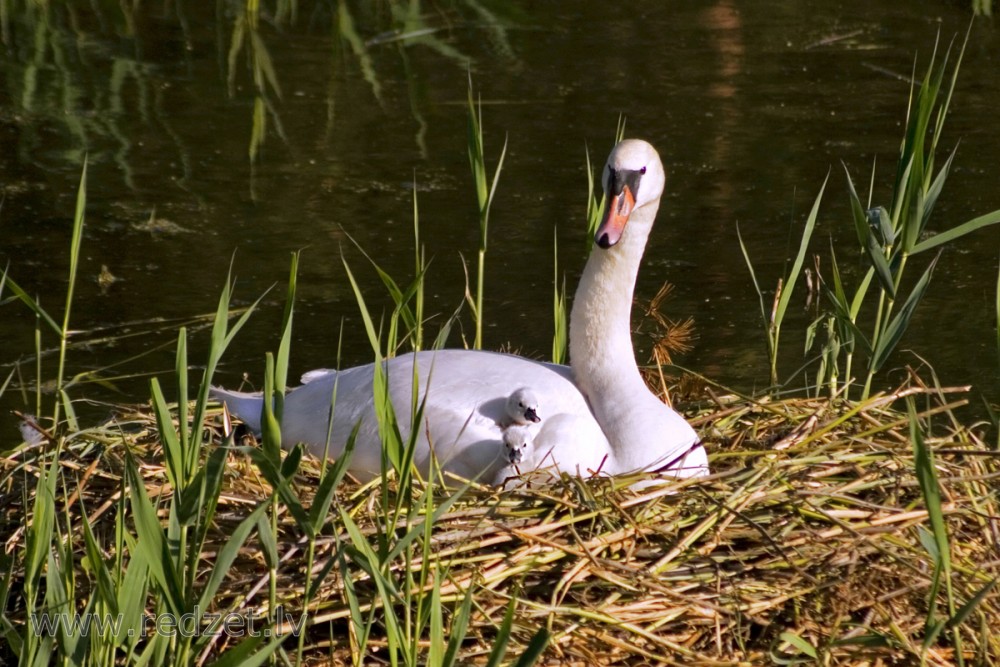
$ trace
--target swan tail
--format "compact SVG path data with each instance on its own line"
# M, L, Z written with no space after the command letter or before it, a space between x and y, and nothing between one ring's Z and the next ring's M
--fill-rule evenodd
M260 418L263 402L262 394L256 393L246 393L227 390L220 387L211 387L209 391L211 398L227 406L230 412L239 418L256 434L260 435Z

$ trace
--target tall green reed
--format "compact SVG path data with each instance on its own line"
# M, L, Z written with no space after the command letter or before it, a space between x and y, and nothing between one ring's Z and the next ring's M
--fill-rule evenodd
M5 281L16 296L34 312L38 321L43 322L55 333L59 340L58 370L56 376L56 399L54 403L52 416L53 430L59 426L60 408L64 409L71 420L76 421L72 405L66 392L68 385L65 378L67 347L71 332L69 325L76 283L85 219L87 175L87 162L85 158L81 172L71 233L69 275L61 325L57 324L55 319L10 276L4 273ZM41 332L36 328L37 389L36 400L36 411L41 412Z
M565 275L560 282L558 266L558 236L554 228L553 245L553 317L554 329L551 359L553 363L562 364L566 362L568 347L568 314Z
M830 310L808 327L806 339L808 351L811 347L821 326L826 332L826 342L820 354L820 365L815 384L818 392L824 385L832 395L849 393L854 380L855 362L860 352L863 357L865 378L860 394L862 401L869 396L874 378L895 351L927 289L940 256L941 247L979 229L1000 222L1000 209L927 236L931 217L956 155L956 146L935 174L935 160L968 37L968 33L947 81L950 45L939 65L937 42L922 82L911 85L905 133L900 148L889 206L873 206L875 171L873 167L869 204L863 206L846 164L845 168L852 223L866 271L853 291L845 282L832 244L830 251L830 278L821 282ZM740 244L760 300L761 315L766 325L771 384L778 386L777 367L781 326L811 238L823 192L821 188L802 234L799 250L788 277L779 280L769 317L762 291L742 238ZM910 257L939 248L938 254L928 262L904 299L901 293ZM861 321L871 314L872 322Z
M77 497L76 491L60 472L60 453L72 434L59 436L50 463L40 476L24 551L18 555L25 566L25 599L31 623L21 633L5 623L1 631L23 665L46 664L52 660L75 665L107 665L123 659L141 664L193 664L213 639L211 633L146 633L145 610L202 628L206 613L230 567L267 505L261 505L234 530L205 577L202 550L214 521L228 449L220 446L205 454L203 449L209 382L225 348L249 317L252 307L230 328L228 324L230 289L228 283L220 299L211 335L210 348L192 413L189 400L187 337L184 327L179 331L174 372L178 397L176 413L172 411L156 378L149 385L162 448L165 472L172 491L168 499L151 499L132 452L126 448L122 495L129 503L120 503L115 518L114 554L108 559L85 518L77 527L67 506L60 521L56 499ZM252 656L258 660L278 649L281 637L262 646L260 637L238 642L219 658L223 661L242 661ZM92 587L84 599L78 600L73 540L82 533ZM42 632L35 622L55 624L52 632ZM93 625L81 625L78 619L97 614ZM45 598L38 600L43 575L45 579ZM158 514L166 512L165 528ZM88 515L81 502L81 517ZM74 252L80 249L75 235Z
M968 38L968 32L945 88L951 45L939 66L936 44L922 82L911 94L905 133L896 167L896 174L889 206L863 207L848 171L845 167L853 221L859 248L870 267L849 300L836 268L833 289L825 289L840 331L847 341L845 382L850 378L855 349L860 348L866 356L865 379L861 394L862 400L869 395L875 374L883 367L900 341L931 279L941 251L929 262L897 310L905 272L910 257L938 248L983 227L1000 222L1000 209L925 237L930 220L957 151L955 147L935 175L936 151L941 138ZM872 289L876 295L875 313L869 336L864 334L857 320L862 311L860 304L869 300ZM831 265L836 267L836 256L831 252Z
M409 432L403 433L393 400L386 362L404 341L410 341L416 351L423 337L422 305L426 265L420 241L418 211L414 193L414 280L404 289L359 246L375 270L393 301L393 311L378 326L348 261L343 261L373 354L373 400L383 453L376 527L374 539L365 535L346 509L338 507L339 519L347 534L347 542L338 541L337 558L350 611L350 633L353 664L367 664L368 639L377 627L386 635L386 653L380 657L391 665L421 665L448 666L456 664L468 627L477 584L472 581L461 596L450 596L460 603L452 613L446 642L443 588L449 577L448 565L432 565L432 527L468 490L472 482L447 482L432 455L426 479L414 467L414 456L421 434L427 387L420 387L418 361L413 357L411 382ZM373 600L365 601L352 581L356 567L374 584ZM532 650L524 654L518 664L533 665L548 638L542 634ZM489 664L498 664L506 654L506 641L495 644ZM441 348L458 311L443 325L433 347ZM509 613L499 632L508 637L514 620Z
M920 656L921 665L926 664L929 652L942 632L950 632L955 651L955 660L958 665L965 665L962 636L957 630L975 611L978 606L1000 581L994 577L959 606L958 594L953 585L952 540L947 527L940 486L932 448L927 444L924 427L919 421L913 397L907 397L907 407L911 440L913 444L916 474L928 515L930 529L918 526L920 542L930 557L933 565L931 585L928 595L928 610L925 618L924 629L925 634ZM943 582L947 608L942 617L939 613L938 600Z
M779 384L777 366L781 329L794 288L798 281L816 222L820 206L829 176L823 182L805 223L797 255L787 276L778 279L772 306L769 315L765 303L765 293L760 286L745 244L737 226L737 234L740 246L758 296L762 319L767 329L767 346L770 365L770 378L771 386L776 388Z
M478 204L478 218L480 230L475 291L475 298L469 295L468 303L475 322L474 349L482 349L483 297L485 264L488 236L489 214L506 153L507 145L506 138L491 179L486 163L483 138L481 101L478 105L473 98L473 89L470 75L468 90L468 152Z

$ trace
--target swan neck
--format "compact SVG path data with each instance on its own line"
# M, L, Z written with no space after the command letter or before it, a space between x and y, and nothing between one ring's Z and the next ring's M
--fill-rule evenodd
M578 383L588 396L600 420L602 402L617 397L626 398L638 392L649 394L636 365L631 333L631 311L635 282L658 201L654 201L635 210L619 243L609 249L593 248L574 300L570 326L570 343L571 365Z

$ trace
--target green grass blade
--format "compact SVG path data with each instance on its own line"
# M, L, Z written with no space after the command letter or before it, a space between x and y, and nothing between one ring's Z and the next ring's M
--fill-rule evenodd
M265 356L265 372L263 388L263 399L261 409L261 447L259 451L269 463L268 471L273 471L274 477L270 480L272 484L280 484L280 471L282 438L280 424L274 411L275 380L274 355L268 351Z
M129 549L130 558L125 574L118 589L117 607L122 616L121 630L116 640L116 645L120 646L125 643L133 643L138 641L142 627L148 588L149 576L149 570L147 562L141 549ZM129 632L132 631L131 638Z
M350 538L354 548L351 553L355 556L355 562L367 572L375 585L383 606L386 611L384 619L386 635L388 639L390 656L394 655L403 635L399 622L392 610L394 605L401 600L391 581L379 569L380 560L357 525L344 508L340 508L341 520Z
M510 601L501 624L494 639L492 649L485 667L499 667L506 653L506 649L509 641L514 619L517 603L517 595L511 597Z
M869 232L865 247L866 254L869 259L870 265L875 272L881 287L890 298L895 298L895 286L892 273L888 261L884 256L882 247L879 245L873 233Z
M902 217L907 209L909 201L907 196L912 183L913 166L914 156L909 156L904 164L902 156L900 164L902 168L901 174L894 197L892 212L892 216L895 230L901 229L902 221ZM903 229L904 238L906 233Z
M163 594L168 610L179 616L185 612L180 575L176 572L171 554L155 509L146 493L145 485L130 451L126 450L125 475L129 488L132 513L137 536L136 545L142 552L151 573Z
M24 566L25 570L24 579L26 588L35 586L39 579L43 564L46 560L51 546L55 519L55 506L56 484L58 476L58 456L54 456L47 469L41 465L35 494L32 517L27 532Z
M957 146L955 147L935 178L925 196L921 195L918 201L920 224L914 228L916 231L911 238L907 238L903 248L905 252L911 253L920 236L924 231L942 190L957 151Z
M245 518L235 528L223 548L219 550L215 563L202 591L199 600L199 608L203 610L209 609L212 600L224 580L243 545L260 518L265 516L269 506L267 502L262 502Z
M963 624L968 616L982 603L997 584L1000 579L994 578L981 589L960 608L947 622L950 627L956 628Z
M22 652L23 642L15 626L7 617L5 612L0 612L0 638L5 642L19 661ZM11 558L0 558L0 566L6 561L2 579L0 579L0 610L7 610L10 600L11 586L17 559Z
M355 425L348 439L343 453L336 461L333 466L327 469L321 479L309 511L309 522L311 526L313 535L318 535L328 515L330 506L335 495L336 490L346 473L355 448L357 436L361 425L360 419Z
M90 569L96 581L97 598L104 602L113 616L119 613L117 596L113 579L98 545L89 522L85 518L87 514L86 509L83 504L82 493L79 493L79 501L81 516L85 519L80 522L83 527L85 554L90 563Z
M960 225L934 235L915 245L910 254L912 255L929 250L964 236L974 231L1000 222L1000 208L990 213L980 216Z
M20 287L18 283L8 276L6 282L15 296L19 299L43 321L48 325L57 336L62 336L62 329L46 311L38 304L36 300L29 296L25 290Z
M872 279L874 275L874 269L870 267L858 288L851 302L850 315L851 319L855 320L859 313L871 284Z
M902 307L886 328L885 332L876 343L871 366L872 370L877 371L881 368L898 343L909 324L910 320L926 289L930 282L934 269L939 258L940 253L931 263L913 289Z
M68 332L71 309L74 295L79 263L79 259L85 216L88 161L85 156L78 188L71 243L69 275L63 321L62 331Z
M422 535L425 527L423 521L410 528L410 530L401 537L387 555L385 560L389 562L393 561L402 555L403 551L418 537ZM471 484L465 484L458 489L445 500L434 508L433 513L429 515L429 520L431 525L435 524L458 501L471 486ZM425 493L431 493L430 488Z
M533 636L524 652L513 666L516 667L529 667L535 664L541 656L547 646L550 639L550 634L546 628L541 628Z
M211 663L211 667L257 667L270 659L273 654L290 635L275 636L272 641L258 651L257 649L270 634L262 632L255 636L250 636L225 652L216 660Z
M366 305L363 295L345 258L342 256L341 258L358 304L366 332L371 346L376 351L381 351L381 341L376 329L370 316L370 312Z
M553 321L554 325L552 351L552 362L558 364L565 363L568 345L568 325L566 287L564 279L560 290L558 263L558 238L557 229L553 228Z
M798 651L814 659L818 659L817 651L811 644L796 633L788 631L789 632L783 632L779 635L779 639L788 643L795 647Z
M165 458L165 466L169 481L174 486L176 493L182 496L185 494L187 484L185 458L185 452L173 424L173 418L167 402L162 392L157 378L152 378L150 383L153 407L157 423L158 433L161 440Z
M498 182L503 166L508 145L508 137L505 135L505 140L493 174L486 205L486 212L488 213L491 207L495 195Z
M831 179L829 173L823 180L823 184L820 188L806 222L805 227L802 231L802 239L799 243L799 251L792 265L792 269L785 283L785 287L781 292L774 318L779 328L785 317L785 312L788 308L788 303L792 298L792 292L802 270L802 264L805 260L809 247L809 241L816 226L816 219L819 215L819 206L823 199L823 194L826 190L826 184Z
M736 226L738 241L751 277L755 290L758 295L763 324L766 329L769 325L769 319L763 296L763 292L756 277L752 262L750 258L745 244L742 238L738 223Z
M282 323L282 333L276 358L275 379L276 416L280 422L283 413L284 396L287 386L287 381L291 344L298 269L300 252L293 252L291 258L288 285Z
M474 585L470 583L462 604L452 620L447 648L442 663L443 667L450 667L456 663L459 650L466 636L471 613L472 604L474 599Z
M847 166L842 162L847 181L851 208L852 218L860 248L865 248L867 239L870 233L867 217L864 209L858 196Z
M197 536L197 545L203 545L207 537L209 528L213 525L216 510L221 492L223 480L225 476L228 451L232 444L232 435L223 445L212 449L207 457L200 487L198 520L199 528Z
M923 430L919 423L913 398L907 396L907 404L910 427L910 436L913 443L916 473L925 503L932 532L940 561L946 578L950 572L951 567L950 544L942 507L941 494L932 452L925 442Z
M257 525L256 525L260 549L266 568L272 573L276 572L279 562L277 538L270 524L267 516L261 515L257 517Z
M308 533L309 529L309 518L295 492L290 486L291 480L282 476L280 464L280 454L278 460L266 453L261 448L253 447L239 448L248 455L285 506L284 509L288 511L302 531Z
M431 589L428 610L430 617L430 627L429 634L430 644L427 655L427 666L443 666L451 663L446 662L444 633L443 614L440 589L441 585L441 573L439 569L435 574ZM456 637L453 633L446 647L450 649L451 643ZM422 599L418 602L422 603L426 601Z
M194 474L198 465L200 450L200 441L191 441L189 437L189 428L188 379L187 338L186 328L182 326L179 331L176 349L174 376L178 384L177 399L177 418L181 450L184 454L184 464L183 474L186 480L191 478ZM194 445L193 450L189 447L189 443Z
M350 614L349 618L357 643L360 654L355 656L355 664L362 664L369 634L371 629L370 625L365 623L364 617L361 611L360 604L353 577L348 567L345 546L336 534L334 535L336 550L336 557L343 584L344 596L346 597Z

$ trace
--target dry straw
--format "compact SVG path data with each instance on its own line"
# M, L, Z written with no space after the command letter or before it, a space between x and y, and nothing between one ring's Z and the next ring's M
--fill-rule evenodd
M453 609L472 592L471 615L459 663L486 663L511 600L515 600L508 651L520 654L540 627L552 633L542 664L744 664L814 662L829 664L958 664L957 645L967 663L988 665L1000 655L1000 641L989 630L1000 625L1000 599L988 584L997 576L997 457L974 432L962 427L950 411L962 403L962 389L927 388L915 380L901 390L856 404L820 399L759 401L713 395L692 419L705 436L715 473L707 479L632 490L629 479L582 480L567 477L549 486L534 482L511 492L473 485L437 519L427 534L432 548L389 564L389 574L404 582L400 568L422 569L421 554L427 554L443 580L425 583L425 593L436 587L443 607ZM382 505L396 493L391 475L386 485L343 482L316 548L313 574L304 573L303 536L289 512L278 512L277 599L290 619L299 617L304 584L325 573L311 598L305 662L351 663L352 615L344 577L349 577L362 614L384 614L372 577L355 562L331 567L350 538L341 516L349 515L368 541L387 533ZM138 457L147 495L156 503L170 497L155 420L148 409L139 409L68 440L61 455L57 523L77 527L65 538L75 553L77 599L86 600L92 585L85 562L80 510L106 550L113 542L127 449ZM894 408L905 395L916 399L921 438L933 451L942 512L950 539L950 587L964 616L941 625L948 615L944 589L934 584L935 556L927 547L931 524L918 477L910 419ZM232 450L213 528L200 557L207 573L219 549L243 518L272 494L245 452ZM1 461L4 553L21 549L38 473L54 453L44 444L24 448ZM215 608L261 617L268 615L268 565L252 539L241 550L213 601ZM306 460L296 481L305 504L317 483L319 464ZM379 658L378 621L368 639L369 657ZM204 657L224 651L227 640L219 636ZM437 508L450 496L439 487L434 494ZM11 588L16 590L21 571L14 570ZM932 586L940 599L930 606Z

